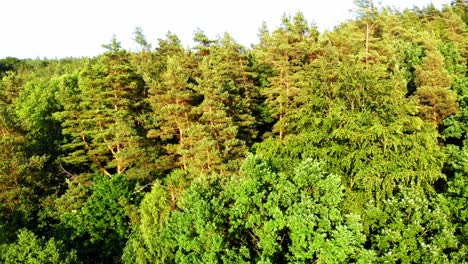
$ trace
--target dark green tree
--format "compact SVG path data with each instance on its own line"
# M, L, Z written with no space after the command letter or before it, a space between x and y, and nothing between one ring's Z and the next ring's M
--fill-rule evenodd
M200 161L209 162L201 167L205 170L232 171L237 169L247 149L247 142L252 142L255 136L254 123L255 119L252 115L252 101L256 94L247 66L247 58L243 52L242 47L233 41L227 33L219 42L210 46L208 54L202 58L199 64L199 75L196 79L197 84L194 88L203 96L203 101L194 109L194 113L199 115L198 121L205 137L194 145L197 152L207 154Z
M60 217L61 223L65 233L64 236L68 242L75 246L79 256L83 261L90 262L115 262L119 260L126 242L129 237L134 208L131 201L136 197L132 192L133 190L131 182L127 181L125 175L118 174L111 177L105 176L95 176L91 188L91 194L82 207L78 209L74 209L64 213Z
M1 78L7 74L7 72L16 72L22 63L20 59L13 57L7 57L3 59L0 59L0 78Z

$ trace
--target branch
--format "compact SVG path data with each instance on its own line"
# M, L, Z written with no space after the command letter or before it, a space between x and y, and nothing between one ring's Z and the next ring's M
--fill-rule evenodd
M61 172L65 174L70 178L72 178L77 176L77 175L70 172L65 169L62 165L63 164L59 164L59 168L63 171Z
M154 185L152 184L154 183L149 183L145 185L139 189L133 192L133 194L139 193L140 192L146 188L146 187Z

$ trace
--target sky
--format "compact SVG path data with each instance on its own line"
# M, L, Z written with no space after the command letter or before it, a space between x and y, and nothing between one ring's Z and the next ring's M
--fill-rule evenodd
M27 58L56 58L94 56L103 52L102 44L109 43L114 34L126 49L136 49L136 45L132 39L132 34L136 27L140 27L149 42L154 44L169 31L177 35L185 46L191 46L194 31L198 28L204 31L207 36L213 39L227 32L239 43L248 47L258 42L258 30L265 21L269 29L274 29L280 24L282 15L292 15L301 10L308 22L315 23L321 31L328 30L352 17L353 0L229 0L71 0L3 0L0 6L0 58L8 57ZM439 9L444 4L449 4L452 0L376 0L373 2L401 9L406 7L423 6L432 3Z

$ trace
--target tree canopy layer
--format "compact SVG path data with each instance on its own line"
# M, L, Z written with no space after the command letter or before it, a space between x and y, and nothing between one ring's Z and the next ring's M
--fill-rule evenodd
M133 37L139 48L127 51L114 36L99 57L77 59L0 59L0 243L0 263L416 263L467 263L468 257L468 2L457 0L439 10L432 5L399 11L364 0L355 2L354 18L322 33L300 13L283 16L278 27L270 30L265 23L260 29L258 43L249 48L241 46L228 33L213 39L200 29L194 32L194 47L183 47L178 37L170 32L153 45L145 36L142 28L136 28Z

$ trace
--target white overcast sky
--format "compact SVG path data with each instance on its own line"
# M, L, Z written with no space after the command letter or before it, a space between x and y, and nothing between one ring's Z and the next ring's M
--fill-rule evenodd
M21 58L53 58L95 56L103 51L101 45L109 42L114 33L126 49L136 48L131 38L135 27L141 27L148 41L154 44L169 31L179 36L185 46L191 45L193 33L197 28L202 29L211 39L226 32L230 33L238 43L248 46L257 42L257 32L264 20L270 30L278 26L283 14L294 14L298 11L302 11L309 22L315 22L320 30L329 29L351 17L350 9L354 8L353 0L229 0L109 0L0 0L0 58L11 56ZM381 0L382 5L400 8L426 5L432 3L438 8L452 0Z

